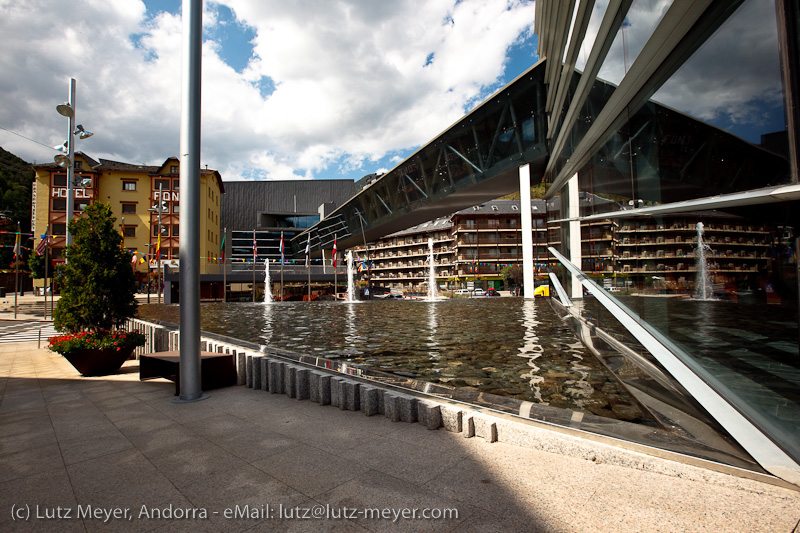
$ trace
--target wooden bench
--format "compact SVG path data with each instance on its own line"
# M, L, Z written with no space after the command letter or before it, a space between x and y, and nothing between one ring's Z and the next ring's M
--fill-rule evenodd
M201 352L201 390L208 390L235 385L237 381L235 364L233 355L210 352ZM165 352L158 352L139 356L140 380L144 381L149 379L162 378L175 382L176 386L175 396L180 395L180 355L178 351L169 351Z

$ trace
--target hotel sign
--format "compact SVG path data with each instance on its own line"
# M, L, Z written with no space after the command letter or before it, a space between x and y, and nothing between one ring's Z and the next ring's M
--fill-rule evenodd
M80 199L94 199L94 190L92 189L77 188L73 190L73 197ZM60 187L58 188L52 188L52 197L57 198L67 198L67 187Z

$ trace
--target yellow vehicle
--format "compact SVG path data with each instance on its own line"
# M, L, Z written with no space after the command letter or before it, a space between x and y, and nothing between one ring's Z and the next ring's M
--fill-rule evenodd
M549 285L540 285L534 289L534 297L549 297Z

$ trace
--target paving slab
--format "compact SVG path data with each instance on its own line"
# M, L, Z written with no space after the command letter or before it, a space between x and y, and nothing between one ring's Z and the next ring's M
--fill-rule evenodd
M137 361L128 361L119 374L84 379L62 358L32 343L0 344L0 531L446 531L450 532L535 531L792 531L800 520L800 491L647 456L629 463L637 468L485 439L486 420L481 419L476 438L467 438L452 425L432 430L416 422L401 422L240 386L212 391L207 400L186 404L173 403L174 385L164 380L138 381ZM38 518L25 512L31 509L50 515L71 510L70 517ZM127 511L126 518L89 516L86 510L109 513ZM564 439L563 435L551 431L550 439Z

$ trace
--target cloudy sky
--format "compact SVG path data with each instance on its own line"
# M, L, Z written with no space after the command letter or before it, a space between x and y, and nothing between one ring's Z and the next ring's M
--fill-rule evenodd
M535 62L534 2L519 0L306 0L224 0L204 3L202 164L220 170L224 179L358 178L376 171L389 169ZM0 146L29 161L51 161L56 152L48 147L62 143L66 136L67 120L56 113L55 105L67 100L70 76L77 79L77 120L96 136L77 142L77 148L94 157L143 164L159 164L179 151L181 0L0 0L0 73Z
M533 0L206 0L204 18L202 164L220 170L224 180L250 179L359 178L374 171L387 171L537 61ZM30 162L52 161L55 146L66 138L67 121L55 112L55 105L67 99L70 76L77 79L77 121L97 135L76 145L91 156L141 164L159 164L179 151L181 0L0 0L0 146ZM755 143L761 134L782 128L783 122L773 0L748 0L653 98L711 122ZM600 72L600 77L617 84L672 1L668 0L636 0ZM582 69L609 0L597 0L577 67Z

